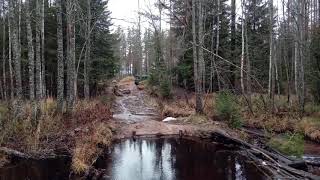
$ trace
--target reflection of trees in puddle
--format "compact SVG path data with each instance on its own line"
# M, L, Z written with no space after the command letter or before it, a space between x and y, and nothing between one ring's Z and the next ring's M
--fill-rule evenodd
M155 179L174 180L179 179L187 180L202 179L202 180L213 179L264 179L255 167L244 160L246 159L236 152L220 145L196 142L190 140L178 139L166 139L160 138L158 139L149 139L125 140L115 145L114 151L109 158L112 165L106 168L109 175L114 179L131 179L144 180Z

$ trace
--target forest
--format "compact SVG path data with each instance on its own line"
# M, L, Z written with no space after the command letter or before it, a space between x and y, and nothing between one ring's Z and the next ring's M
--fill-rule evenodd
M137 7L131 20L113 16L115 10L109 7L118 0L0 0L0 179L114 179L187 179L208 179L216 177L220 179L319 179L320 169L320 0L133 0ZM208 141L221 145L230 165L218 160L220 150L203 149L202 144ZM207 164L201 161L195 165L192 158L204 159L211 157L218 164ZM145 160L154 168L151 172L143 170ZM231 169L209 173L206 178L203 174L220 167ZM171 162L161 159L167 156L178 159ZM137 155L125 153L138 151L140 159L132 160ZM140 164L140 176L133 171ZM129 0L121 0L124 6L129 6ZM168 172L165 162L173 164ZM154 153L155 163L150 158L150 154ZM165 169L161 174L155 169ZM127 25L118 25L119 20ZM190 148L190 152L185 152L184 148ZM165 150L169 145L171 150Z

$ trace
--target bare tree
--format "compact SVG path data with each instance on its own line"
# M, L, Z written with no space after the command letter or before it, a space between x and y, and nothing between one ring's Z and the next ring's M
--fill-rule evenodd
M35 68L36 74L36 97L39 102L42 98L43 97L42 92L42 83L43 83L42 78L42 74L41 55L41 25L40 20L41 22L40 15L40 5L39 1L41 0L36 0L36 22L36 34L35 43L36 48L35 52L36 58Z
M8 45L9 43L8 52L9 69L10 79L10 98L13 99L14 97L14 79L13 75L12 58L12 22L11 17L13 12L12 11L11 4L11 0L9 0L9 8L8 25Z
M41 5L40 13L41 23L41 56L41 66L42 88L42 95L43 97L46 96L46 87L45 64L45 33L44 31L45 19L44 15L45 11L45 0L42 0Z
M17 7L18 6L17 2L10 1L9 4L11 12L11 23L12 21L11 27L13 31L12 34L12 38L13 56L14 64L15 78L15 82L16 88L15 86L16 97L16 101L14 105L15 110L14 114L18 117L20 117L22 112L21 108L23 95L22 92L22 88L21 69L21 56L18 33L19 29L19 22L17 22L17 14L19 17L19 11Z
M242 5L242 20L241 24L242 30L242 42L241 59L240 76L241 88L242 94L245 94L244 79L244 66L245 50L245 27L244 10L244 6L245 0L242 0L241 7Z
M28 55L29 69L28 67L29 73L29 97L32 102L35 98L34 78L34 55L33 38L31 24L31 18L30 20L31 15L30 4L30 0L26 0L26 18L27 32L28 50Z
M87 100L90 96L89 79L90 60L91 54L91 34L90 36L91 28L91 0L87 0L87 11L86 34L87 43L86 46L84 62L84 95Z
M193 44L193 55L194 75L195 92L196 96L196 112L198 113L202 113L203 111L202 99L201 95L201 74L199 60L199 42L198 44L199 38L199 33L196 31L200 31L198 30L196 22L199 22L199 5L201 9L201 3L199 3L199 0L192 0L192 24Z
M75 5L75 0L68 0L67 3L67 43L68 49L67 54L68 52L67 61L67 111L70 112L73 110L75 104L76 94L76 83L75 62L75 9L76 3Z
M2 63L3 68L2 66L3 74L3 84L4 100L8 99L7 98L7 89L6 82L7 84L6 79L6 23L4 3L5 3L4 0L2 2L2 9L3 17L2 22L3 30L2 34L3 32L3 37L2 44L3 48L2 53L3 51L2 56L2 62L3 64Z
M63 108L64 100L64 58L63 39L63 33L62 14L62 0L57 0L57 9L58 7L57 16L57 46L58 44L57 51L57 64L58 69L57 84L57 104L58 110L60 113L63 112L64 106Z

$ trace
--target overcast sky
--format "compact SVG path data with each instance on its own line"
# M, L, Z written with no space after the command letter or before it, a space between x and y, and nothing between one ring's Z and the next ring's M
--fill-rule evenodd
M120 26L124 28L133 26L134 25L138 22L138 10L139 12L138 4L138 0L109 0L109 9L112 13L112 15L114 26ZM140 7L141 11L151 8L154 8L153 4L158 0L140 0ZM142 18L142 26L148 26L148 23Z
M109 0L109 9L112 13L113 22L115 27L120 26L123 28L131 27L136 24L137 21L138 23L138 0ZM150 8L154 8L154 12L157 12L153 4L159 0L140 0L140 6L141 12ZM236 0L237 4L237 15L241 15L241 8L240 4L241 0ZM274 0L274 5L279 7L281 4L282 0ZM148 24L146 21L147 20L142 19L142 26L147 28Z

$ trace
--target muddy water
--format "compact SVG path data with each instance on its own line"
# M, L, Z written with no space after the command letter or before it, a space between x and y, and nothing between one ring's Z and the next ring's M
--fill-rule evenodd
M189 140L180 140L171 138L169 139L151 139L125 140L116 144L110 149L108 151L105 156L100 158L95 165L98 168L105 169L105 172L103 176L105 179L126 180L201 180L224 179L255 179L266 179L255 166L247 161L244 157L232 150L222 146L210 143L202 143Z

